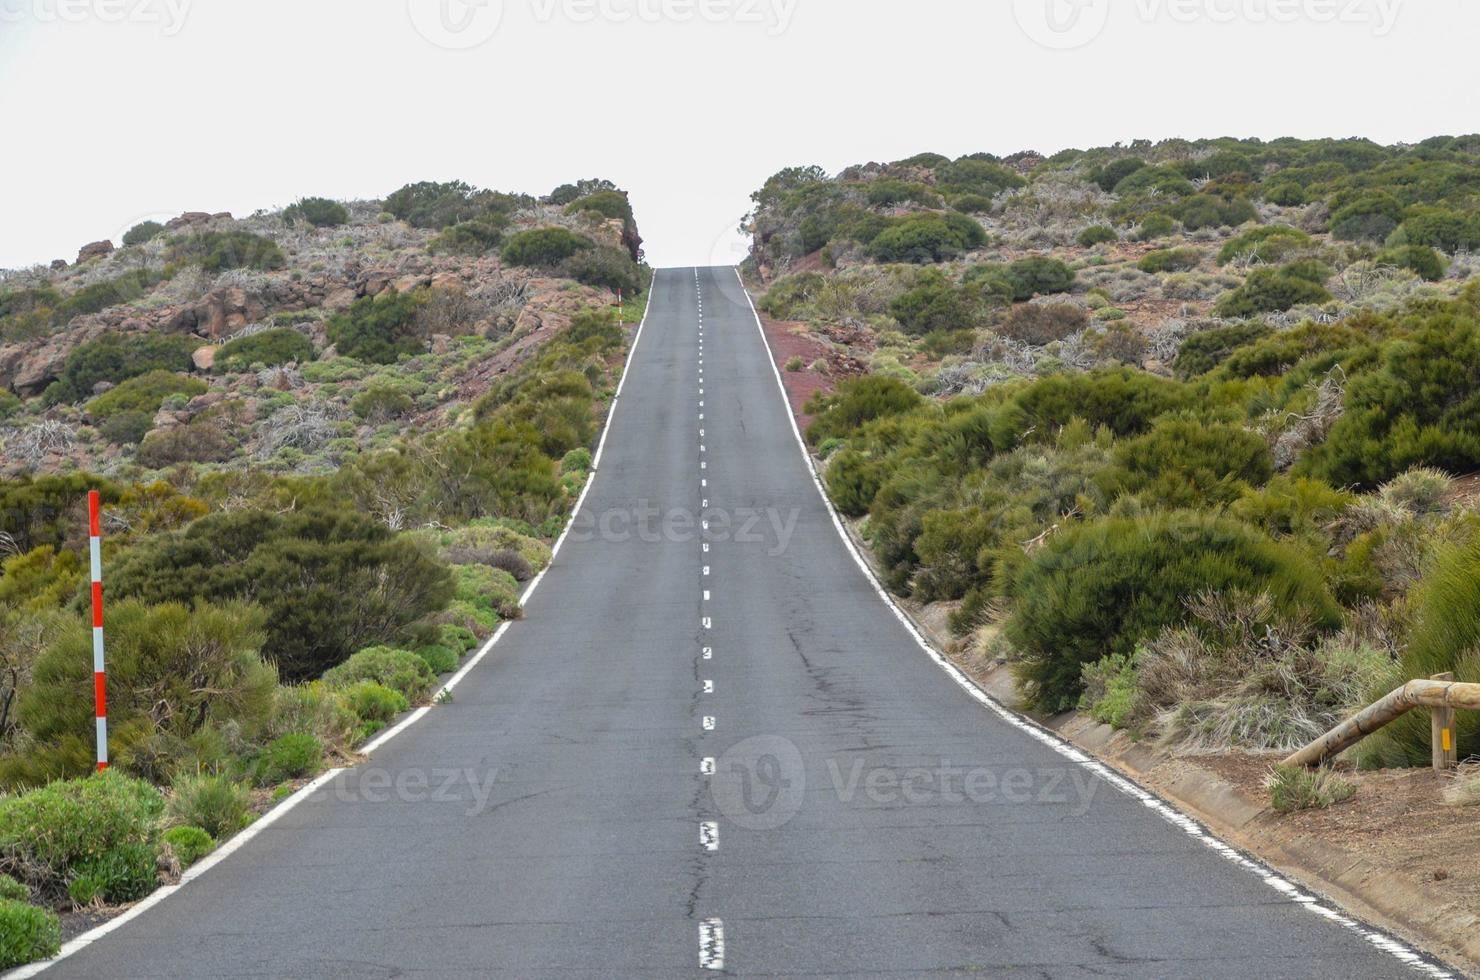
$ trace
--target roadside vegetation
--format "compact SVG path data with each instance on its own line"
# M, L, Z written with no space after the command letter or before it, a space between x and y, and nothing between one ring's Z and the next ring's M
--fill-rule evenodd
M629 328L649 279L627 196L604 181L580 181L543 198L481 191L462 183L409 185L377 203L304 198L284 211L240 220L202 214L131 230L122 249L74 266L5 273L0 289L0 707L0 970L56 953L59 913L134 902L200 859L326 765L353 763L356 748L432 695L503 622L521 617L520 594L551 559L550 547L589 477L592 449L629 340L614 304L620 287ZM111 769L94 776L93 695L85 494L92 489L103 499Z
M1081 708L1103 722L1185 752L1278 752L1295 748L1407 679L1451 671L1462 681L1480 681L1480 527L1475 476L1480 466L1480 286L1472 253L1480 241L1480 137L1440 138L1398 148L1361 141L1183 141L952 161L933 154L828 175L815 167L781 171L756 193L749 275L765 287L759 308L819 352L806 413L829 493L867 541L890 590L947 614L962 656L978 664L1009 664L1027 706L1046 714ZM1427 764L1429 723L1418 713L1353 750L1363 766ZM1275 786L1291 808L1335 802L1344 791L1334 776L1284 777ZM1460 715L1459 756L1480 755L1480 719Z

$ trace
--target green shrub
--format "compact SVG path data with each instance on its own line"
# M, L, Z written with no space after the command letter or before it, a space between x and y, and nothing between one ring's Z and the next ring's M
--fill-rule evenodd
M1144 169L1147 165L1143 160L1133 157L1128 157L1115 160L1094 171L1088 178L1107 193L1114 191L1120 183L1132 174Z
M1425 280L1436 281L1443 279L1449 267L1449 262L1434 249L1421 245L1406 245L1388 249L1379 254L1377 261L1384 264L1410 270Z
M225 343L216 352L213 369L218 373L245 372L251 365L258 364L270 367L291 363L305 363L313 359L313 348L307 337L292 328L272 328Z
M173 743L189 739L208 724L250 724L267 715L276 684L276 672L260 656L263 616L256 608L240 604L218 606L171 603L154 606L124 599L108 604L109 721L117 727L116 761L121 769L133 768L127 730L149 732ZM92 680L92 631L90 625L74 621L36 660L31 684L18 699L17 717L23 729L38 740L49 742L86 729L95 715Z
M425 350L425 339L419 326L417 314L423 303L423 298L415 293L402 293L388 290L376 297L363 297L355 301L348 311L332 316L328 323L328 336L340 355L371 363L393 364L403 355L413 355Z
M509 237L505 242L499 254L506 265L554 268L580 251L596 248L593 242L564 228L552 226L519 232Z
M1268 225L1252 229L1228 241L1219 251L1216 262L1221 266L1240 258L1251 258L1262 263L1274 263L1282 261L1290 255L1311 247L1312 240L1308 234L1290 226L1282 225Z
M796 319L816 297L827 283L827 279L818 273L804 272L780 278L775 281L759 301L758 305L762 312L779 319Z
M1329 769L1310 770L1302 767L1280 765L1274 768L1267 783L1272 807L1276 812L1284 814L1313 809L1324 809L1349 800L1356 795L1356 786Z
M561 264L562 274L586 285L614 292L621 290L624 296L631 297L641 292L644 272L625 249L608 246L580 249Z
M1450 254L1480 249L1480 213L1452 211L1444 208L1416 207L1411 211L1393 236L1393 244L1421 245L1432 247Z
M165 230L165 226L153 220L146 220L135 225L124 234L122 241L123 246L132 246L142 244L152 240Z
M1217 367L1236 350L1270 335L1274 331L1263 323L1243 323L1219 327L1197 333L1187 339L1181 347L1173 364L1174 369L1179 377L1186 379L1207 373Z
M1249 318L1263 313L1282 312L1298 305L1325 303L1331 299L1330 293L1321 285L1304 276L1281 269L1254 269L1244 284L1221 299L1214 310L1218 316L1229 318Z
M1391 341L1381 347L1377 366L1351 379L1346 391L1344 416L1332 427L1325 442L1311 450L1298 462L1298 471L1323 478L1333 485L1375 486L1414 466L1433 466L1452 473L1468 473L1480 468L1480 357L1480 328L1474 317L1435 316L1407 338Z
M0 604L38 611L56 609L75 596L85 577L82 562L76 552L56 549L48 544L0 561Z
M1169 209L1172 216L1179 220L1187 231L1196 231L1204 228L1223 227L1233 227L1260 219L1256 208L1243 196L1227 196L1217 193L1205 192L1189 196L1178 202Z
M323 764L324 750L322 743L313 735L305 733L290 733L277 738L264 747L253 761L252 772L254 781L258 787L267 787L291 780L304 778L317 773Z
M633 210L627 193L616 189L610 189L596 192L579 198L565 206L565 213L572 214L594 211L605 218L630 222L634 217Z
M221 426L209 420L196 420L185 426L168 429L151 431L141 440L135 459L144 466L159 469L186 462L203 463L224 462L232 457L235 446Z
M177 826L166 830L163 835L164 842L169 845L182 868L188 868L215 849L216 842L210 834L201 828L193 826Z
M907 334L921 336L939 330L969 328L982 323L988 304L979 285L956 286L935 269L921 271L913 288L897 296L890 302L889 311Z
M1003 191L1025 186L1026 180L1010 169L988 160L972 157L964 157L955 161L938 165L935 172L937 187L949 193L971 193L991 197Z
M992 441L1001 449L1013 448L1027 433L1037 433L1040 439L1048 439L1079 418L1095 428L1104 426L1120 437L1147 431L1159 416L1190 404L1194 396L1184 385L1131 368L1124 367L1098 370L1080 375L1056 375L1037 380L1021 390L993 423Z
M320 197L304 197L283 211L283 219L290 225L302 220L317 228L330 227L347 224L351 218L346 207L338 202Z
M1250 378L1255 377L1276 377L1286 373L1302 361L1319 357L1324 363L1334 356L1362 346L1368 340L1362 333L1344 324L1305 322L1293 328L1265 333L1262 337L1236 348L1227 355L1214 377Z
M185 337L151 334L126 334L110 333L81 345L69 354L64 364L58 384L47 391L49 401L76 401L90 396L97 384L104 382L116 385L135 377L158 371L170 373L189 372L194 368L191 355L196 343Z
M9 874L28 886L40 901L55 902L67 895L68 886L75 877L94 876L101 880L101 897L108 901L129 901L148 893L156 884L154 852L158 841L157 823L165 805L159 792L147 783L110 771L79 779L54 783L26 793L0 798L0 873Z
M449 624L443 624L438 628L439 644L452 649L466 652L479 646L480 642L476 634L470 630Z
M425 661L434 674L442 675L456 670L460 664L461 654L444 646L435 644L420 647L414 651L418 657Z
M1176 223L1173 218L1168 215L1160 213L1154 213L1146 216L1136 230L1134 237L1139 241L1148 241L1172 235L1176 229Z
M487 195L462 181L422 182L405 185L387 197L384 202L385 211L416 228L439 229L482 216L487 210Z
M1156 167L1146 166L1134 170L1118 182L1113 189L1114 193L1123 197L1146 195L1180 197L1194 193L1194 185L1179 171L1170 167Z
M54 305L52 320L58 325L65 324L75 317L130 303L141 298L162 279L161 275L145 270L136 270L105 281L96 282L83 286Z
M1138 690L1134 656L1112 655L1097 662L1085 665L1082 674L1083 693L1079 703L1080 710L1086 711L1097 721L1117 729L1130 728L1136 714Z
M1104 225L1093 225L1082 230L1077 237L1076 241L1081 247L1090 248L1103 243L1119 241L1119 235L1114 229Z
M410 707L405 695L372 681L361 681L344 688L343 693L350 708L360 721L355 737L358 741L371 737L392 723L398 715Z
M570 451L562 458L560 468L562 473L579 473L583 474L589 472L593 464L592 453L584 447L579 447Z
M1141 518L1104 518L1059 532L1013 576L1009 591L1016 605L1004 631L1023 656L1015 670L1031 708L1052 712L1073 708L1081 694L1083 667L1112 654L1131 656L1138 644L1165 627L1186 621L1185 597L1202 593L1235 590L1270 593L1281 610L1295 616L1306 615L1325 628L1339 624L1339 609L1323 589L1319 569L1298 550L1276 543L1254 529L1230 519L1193 512L1174 512Z
M4 421L14 415L22 408L23 404L19 397L7 389L0 387L0 421Z
M413 409L415 404L412 398L399 388L384 382L373 382L353 398L350 403L351 410L358 417L374 424L380 424L405 415Z
M921 404L922 398L916 391L897 379L880 375L868 375L863 377L842 382L832 394L815 398L803 410L814 417L807 433L808 440L814 444L831 437L845 438L865 423L881 417L905 413Z
M412 652L385 647L371 647L357 653L342 664L327 672L324 677L325 682L332 687L348 688L358 682L369 680L396 691L413 703L423 702L435 686L436 676L424 660Z
M158 370L130 378L88 402L85 407L88 414L98 421L105 421L119 413L146 413L152 418L167 397L179 394L188 398L205 393L209 386L197 379L168 371Z
M109 588L120 598L136 597L151 602L225 601L249 597L268 613L264 654L277 665L286 681L312 680L365 646L392 640L411 623L445 607L453 589L448 570L408 538L396 535L365 515L310 509L287 514L243 510L206 516L183 531L153 535L126 552L110 573Z
M1014 289L1013 300L1026 301L1036 296L1067 292L1074 286L1075 274L1064 262L1044 256L1030 256L1013 262L1007 267L1006 274Z
M207 272L216 273L232 269L270 270L283 268L286 264L286 256L278 245L270 239L244 231L210 231L196 233L175 239L168 254L169 261L196 263Z
M1403 206L1391 193L1379 190L1368 190L1333 202L1334 209L1328 226L1334 238L1345 240L1361 240L1382 241L1396 229L1403 217Z
M1229 425L1205 425L1191 421L1169 420L1159 422L1148 434L1124 441L1115 450L1115 468L1104 476L1105 483L1121 492L1137 494L1145 502L1167 507L1185 507L1230 504L1250 488L1264 485L1273 475L1273 463L1266 441L1257 434Z
M1136 265L1140 271L1153 274L1193 270L1200 264L1202 256L1199 249L1191 247L1180 247L1176 248L1156 250L1147 254Z
M61 938L59 919L55 913L14 900L0 900L0 969L7 969L54 957L60 952Z
M8 875L0 874L0 900L17 901L25 902L30 900L30 888Z
M945 261L986 243L986 233L979 223L965 215L955 214L943 216L931 213L911 215L891 222L870 242L868 249L870 256L881 262L900 262L920 264Z
M1298 182L1286 180L1275 182L1264 188L1262 193L1263 199L1270 203L1284 207L1291 207L1303 205L1307 202L1305 190Z
M435 254L446 253L464 255L481 255L497 247L503 240L503 222L480 219L461 222L444 229L428 243L428 250Z
M927 185L895 179L884 178L867 183L863 188L864 196L871 207L889 207L904 203L915 203L928 207L939 207L942 202L939 194Z
M243 828L250 822L251 793L247 786L223 774L182 775L173 782L165 813L166 820L170 825L196 827L218 840L227 838Z

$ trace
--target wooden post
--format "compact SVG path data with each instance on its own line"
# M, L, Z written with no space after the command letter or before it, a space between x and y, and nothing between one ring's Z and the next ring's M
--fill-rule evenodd
M1455 711L1451 705L1431 707L1432 757L1433 766L1436 772L1445 773L1458 767L1458 750L1454 728ZM1433 680L1443 682L1453 682L1454 673L1444 673L1433 676Z

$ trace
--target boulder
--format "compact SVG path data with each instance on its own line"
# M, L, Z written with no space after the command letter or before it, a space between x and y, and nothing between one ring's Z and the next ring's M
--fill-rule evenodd
M103 240L84 245L79 252L77 261L79 265L89 261L107 256L115 250L111 240Z
M335 289L327 294L323 302L324 308L338 313L348 309L353 303L357 297L356 291L352 287L344 286Z
M165 224L166 229L173 231L205 224L212 220L212 215L205 212L185 212L179 216L168 220Z
M205 345L192 352L192 359L197 370L205 372L213 368L216 354L218 347L214 345Z

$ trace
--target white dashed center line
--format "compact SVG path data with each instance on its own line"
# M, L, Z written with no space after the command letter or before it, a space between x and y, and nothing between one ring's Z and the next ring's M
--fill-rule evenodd
M700 832L701 845L708 851L717 852L719 845L719 828L717 822L707 821L701 823Z
M703 719L702 726L704 731L714 731L716 727L716 718L712 716L705 716Z
M724 929L722 920L718 918L709 918L699 924L700 964L702 969L718 971L724 969L725 957Z

